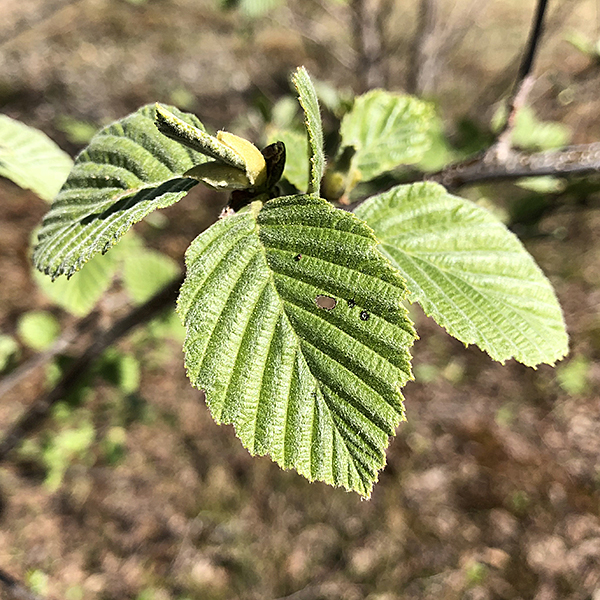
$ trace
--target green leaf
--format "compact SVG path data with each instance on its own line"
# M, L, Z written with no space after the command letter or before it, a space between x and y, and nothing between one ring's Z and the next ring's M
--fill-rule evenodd
M526 365L534 366L540 363L554 363L568 352L568 339L560 307L550 284L533 259L514 235L490 213L468 201L448 194L442 186L432 183L421 183L398 187L368 200L356 209L356 214L373 228L382 243L381 250L406 278L411 300L419 302L428 315L455 337L467 344L475 343L493 358L502 362L513 357Z
M239 5L241 10L244 15L250 18L257 18L263 16L274 9L283 4L283 0L240 0Z
M0 115L0 175L11 180L22 188L30 189L44 200L52 200L66 179L73 164L73 160L42 132L10 118L5 115Z
M116 386L125 394L131 394L137 391L140 385L141 375L139 362L133 354L119 351L115 348L109 348L102 356L98 369L101 375L108 381Z
M184 346L188 376L194 385L204 390L214 419L219 423L233 423L242 442L252 454L269 454L282 468L293 468L310 480L319 480L369 495L379 469L383 468L388 439L404 416L400 387L411 377L409 348L416 336L402 304L406 289L404 281L381 255L372 231L352 214L336 209L320 198L310 195L278 198L261 205L258 201L236 214L221 220L196 238L186 253L187 274L178 303L178 311L188 331Z
M75 316L82 317L90 313L98 301L109 288L113 277L118 267L118 263L112 253L104 255L96 255L88 263L85 269L75 273L70 279L63 278L52 280L38 270L33 273L36 282L46 296L55 304Z
M535 151L543 151L563 147L569 143L571 136L570 128L562 123L540 121L531 107L525 105L517 112L512 137L512 141L514 145L524 150ZM507 107L502 105L495 114L492 120L492 129L498 131L505 122Z
M10 336L4 334L0 334L0 373L6 369L11 363L14 358L18 353L19 347L16 341Z
M45 350L51 346L58 336L60 332L60 326L56 318L51 314L45 311L30 311L21 316L18 322L17 329L20 337L25 344L36 351L41 351Z
M380 90L373 90L356 98L353 108L342 120L340 131L342 140L341 148L354 147L355 153L351 161L349 181L353 184L371 179L400 165L414 164L422 160L431 144L430 131L434 121L434 109L433 105L413 97Z
M561 366L557 371L557 379L561 388L572 396L581 395L588 391L589 387L589 379L591 367L590 360L584 356L580 355L575 357L566 364Z
M46 217L39 235L39 242L34 252L34 265L54 278L61 274L71 275L94 255L108 250L137 222L154 210L172 205L183 197L198 181L180 176L194 166L207 161L206 157L162 135L154 125L155 105L149 105L105 128L95 135L90 144L77 158L72 171ZM168 106L169 111L195 128L203 129L202 123L194 116Z
M129 253L125 258L123 276L123 285L135 303L142 304L174 279L180 271L176 262L160 252L146 249L141 249L140 251Z
M318 196L320 192L320 184L323 176L325 165L324 145L322 124L317 95L307 71L304 67L299 67L292 78L292 81L298 93L298 98L305 114L305 125L307 130L309 146L309 178L308 193L313 194Z
M268 144L278 141L282 141L285 145L286 149L286 161L283 176L286 179L299 190L306 190L308 186L308 141L306 135L292 130L272 130L268 137Z

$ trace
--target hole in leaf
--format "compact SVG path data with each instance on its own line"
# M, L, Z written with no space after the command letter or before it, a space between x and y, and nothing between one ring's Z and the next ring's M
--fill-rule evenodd
M294 258L295 261L300 261L302 257L302 255L301 254L297 254Z
M366 321L371 317L367 311L361 311L360 316L361 320Z
M323 295L319 295L314 299L318 307L327 310L332 310L337 305L337 301L335 298Z
M348 307L351 309L355 307L356 306L356 302L352 299L348 300L347 301Z

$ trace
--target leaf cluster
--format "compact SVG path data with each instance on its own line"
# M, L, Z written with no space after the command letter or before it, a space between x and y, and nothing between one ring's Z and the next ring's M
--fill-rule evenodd
M100 131L80 155L44 221L33 257L37 268L54 278L61 274L72 275L96 255L109 249L137 222L152 211L176 203L199 181L231 191L234 209L197 237L186 252L186 276L176 308L187 331L184 346L187 372L192 384L204 390L215 421L233 424L240 439L252 454L268 454L284 468L293 468L309 479L342 486L368 497L385 460L385 450L404 414L402 387L411 379L410 348L416 336L404 302L416 302L452 335L467 344L476 344L499 362L513 358L530 366L555 362L567 353L567 337L561 311L552 287L521 243L492 213L431 183L398 186L365 200L353 213L335 206L320 196L345 200L358 186L401 166L423 162L436 139L436 120L432 105L410 96L375 90L358 97L341 118L338 144L327 165L318 95L305 68L299 68L292 79L305 117L306 136L293 129L276 134L289 150L280 188L297 191L281 196L276 184L284 164L268 173L267 153L231 134L211 136L196 117L167 106L148 106ZM228 183L217 186L215 173Z

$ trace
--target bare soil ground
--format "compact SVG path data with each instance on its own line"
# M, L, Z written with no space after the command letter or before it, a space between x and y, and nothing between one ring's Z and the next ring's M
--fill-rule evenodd
M140 415L128 424L125 455L115 465L106 460L98 444L85 461L74 461L58 491L48 491L42 469L16 453L0 467L0 567L23 580L33 569L48 575L48 598L121 600L246 599L473 599L600 600L600 212L592 206L562 207L538 224L541 235L525 242L557 289L571 337L571 357L584 356L591 362L586 385L577 395L563 391L551 366L532 370L512 362L503 366L452 339L417 310L413 310L421 340L414 347L416 382L405 387L408 419L390 445L387 465L369 501L280 470L267 458L251 458L228 427L214 425L198 391L189 387L177 342L143 343L133 335L120 344L137 355L143 366L137 402ZM56 129L56 116L67 114L101 124L153 100L172 101L173 90L185 89L193 97L188 107L216 129L244 112L251 131L256 97L273 100L286 91L287 71L303 62L321 79L350 86L354 81L347 10L335 2L289 4L257 24L193 0L149 0L141 5L123 0L69 2L50 18L56 2L3 0L0 10L0 110L44 129L71 152L78 149ZM440 82L440 105L449 119L466 111L483 121L511 74L504 71L521 49L531 7L508 1L492 3L453 51ZM595 3L568 1L554 19L540 62L541 79L534 91L534 106L541 116L566 121L578 142L600 140L598 69L561 40L569 26L597 36ZM46 209L45 203L8 182L0 181L0 330L14 335L17 317L30 309L50 307L33 282L28 256L30 236ZM166 213L168 224L160 233L143 223L138 230L153 245L180 261L187 244L218 214L219 197L196 191ZM416 5L405 3L391 14L388 25L398 60L389 60L390 87L401 89L405 75ZM111 416L129 401L99 378L86 404L99 436ZM45 388L45 373L37 373L0 401L1 431ZM556 99L564 88L573 91L573 100L565 105ZM492 186L479 191L494 200ZM52 308L64 324L71 318Z

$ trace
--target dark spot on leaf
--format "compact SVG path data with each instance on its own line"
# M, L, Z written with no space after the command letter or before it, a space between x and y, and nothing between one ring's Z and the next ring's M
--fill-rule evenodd
M323 295L319 295L315 298L315 302L318 307L327 310L332 310L337 304L337 300L332 297Z
M367 311L361 311L360 316L361 320L366 321L371 317Z
M295 261L300 261L302 257L302 255L301 254L297 254L294 258Z
M356 305L355 301L352 299L351 299L347 301L348 307L351 309L355 307Z

